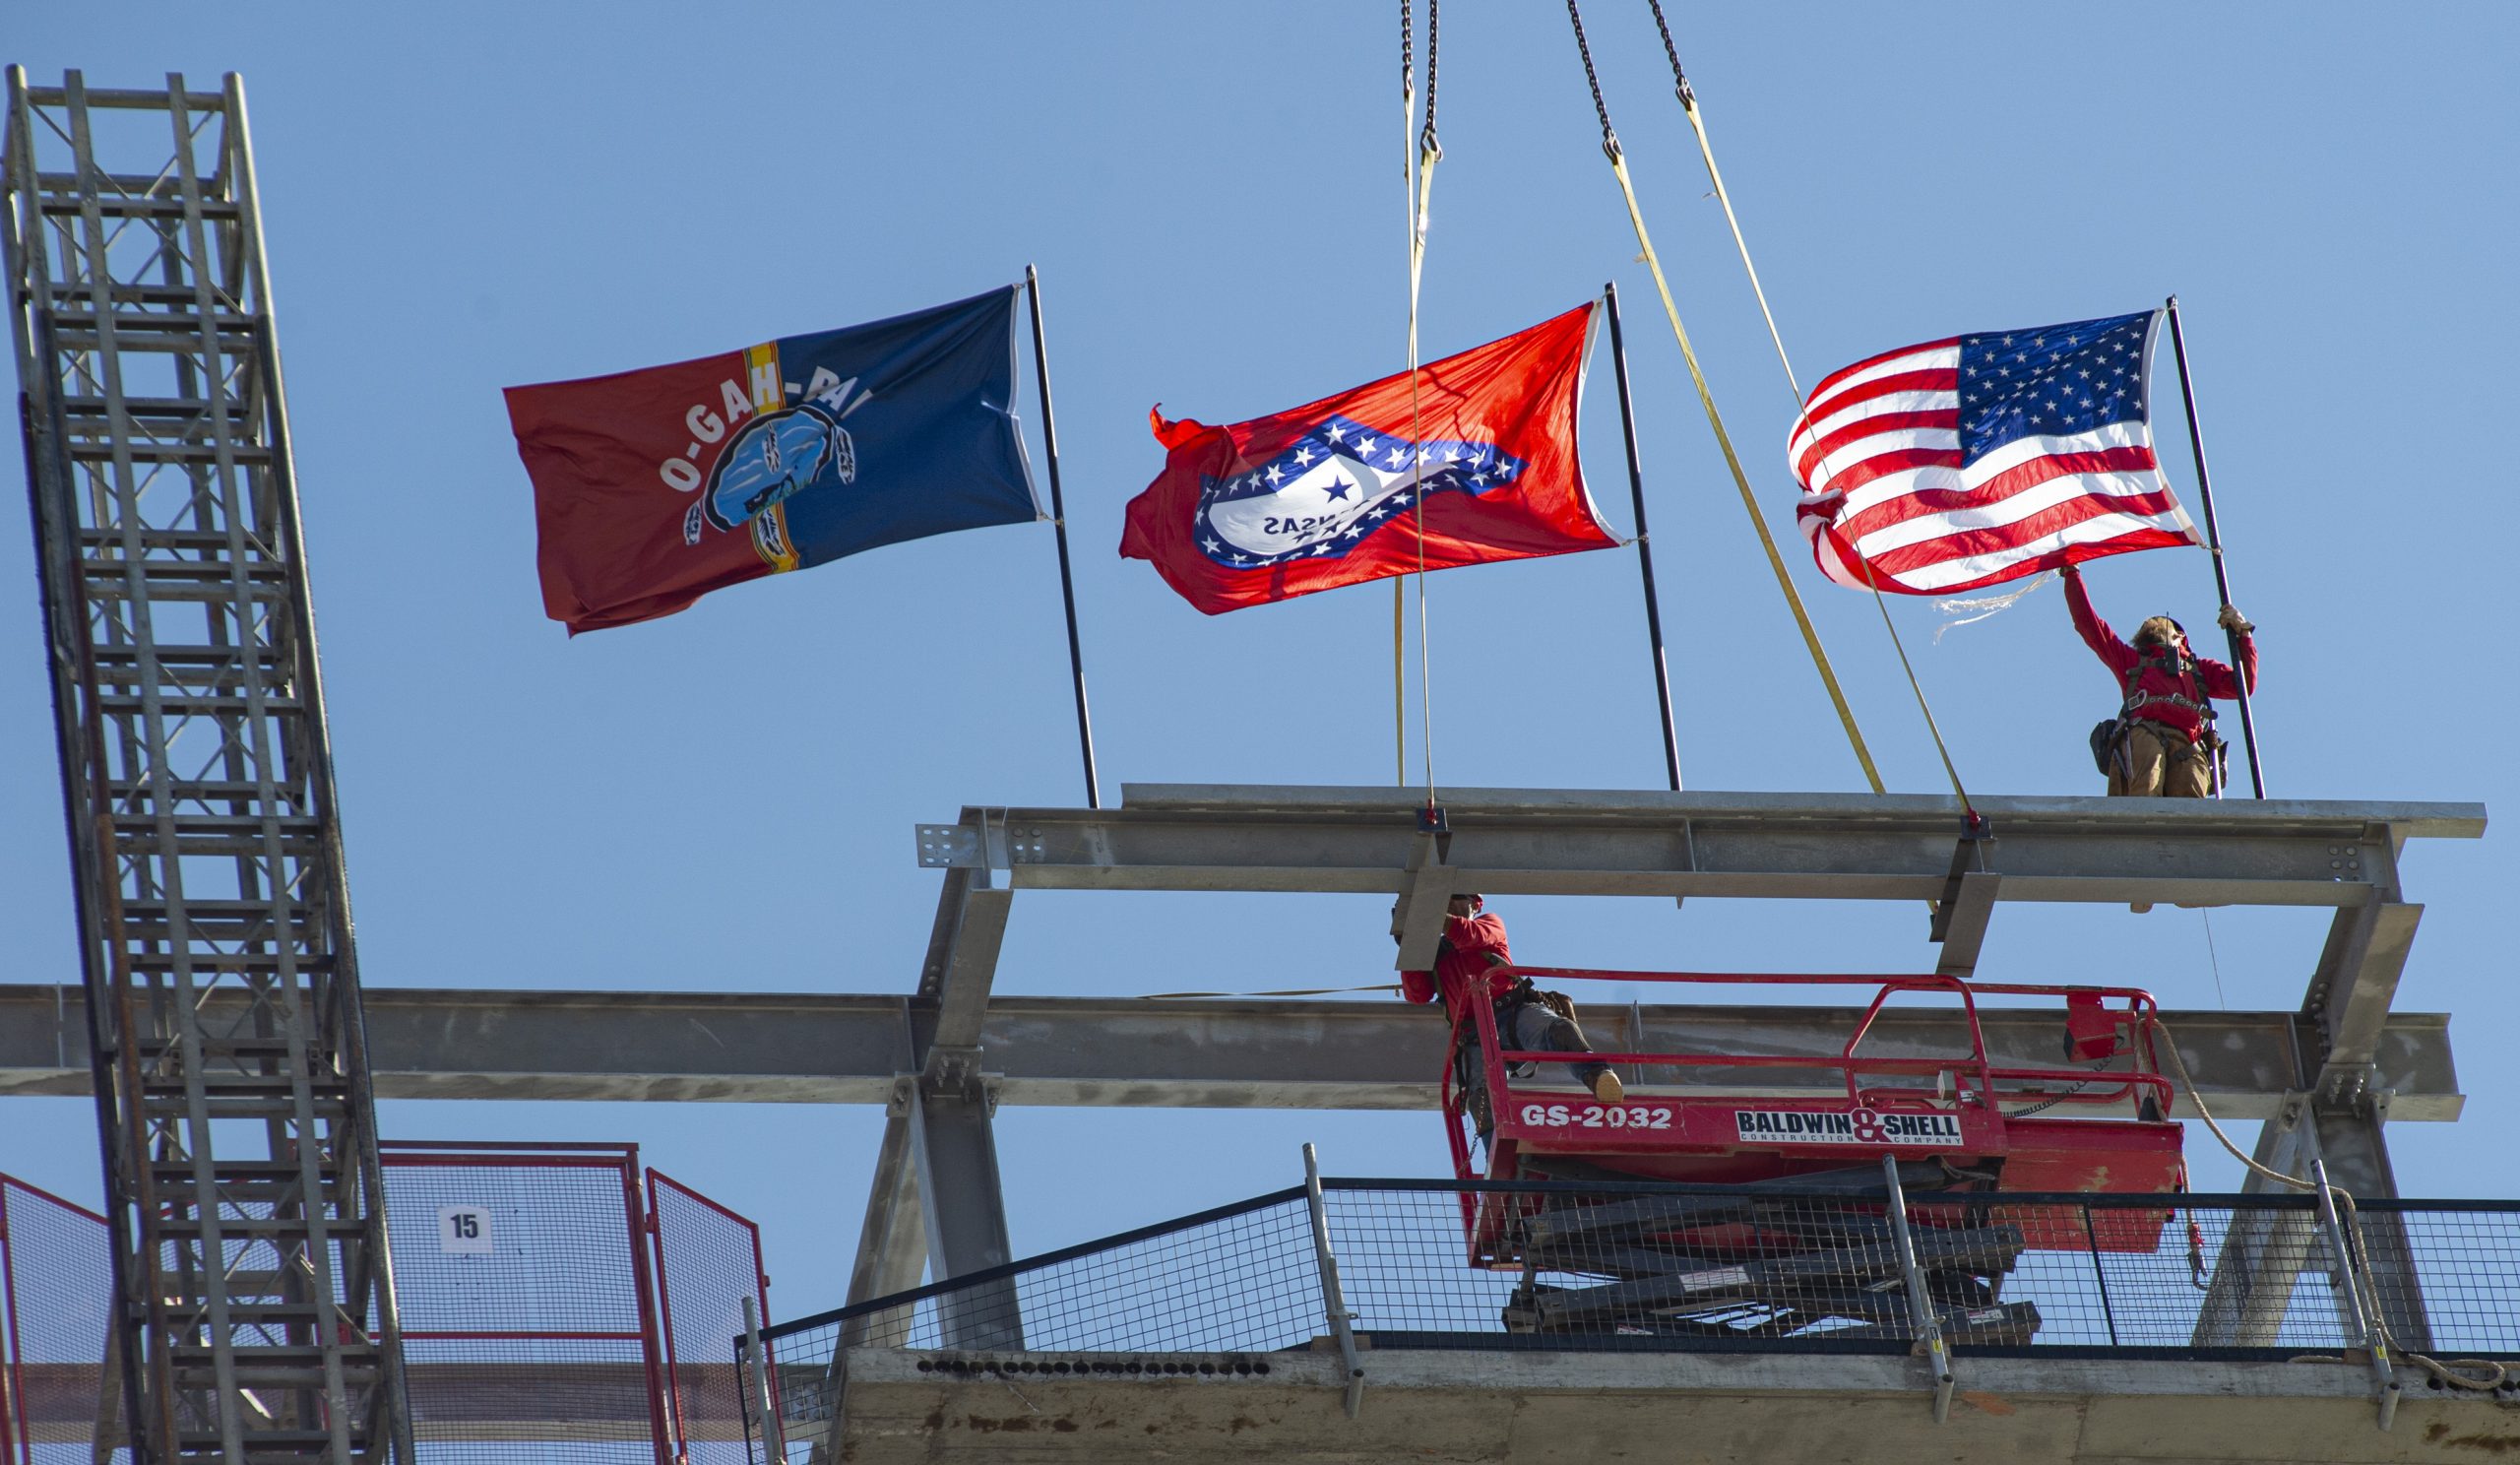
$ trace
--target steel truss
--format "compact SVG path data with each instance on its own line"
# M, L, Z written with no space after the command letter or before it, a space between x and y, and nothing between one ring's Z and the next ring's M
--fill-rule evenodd
M13 326L113 1236L121 1397L103 1406L139 1462L409 1461L410 1449L347 898L283 389L241 84L229 74L219 92L93 90L75 70L57 87L34 87L8 70L5 204Z

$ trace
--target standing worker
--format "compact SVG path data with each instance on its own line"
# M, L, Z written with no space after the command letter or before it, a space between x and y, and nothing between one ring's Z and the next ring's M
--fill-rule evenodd
M2130 647L2095 614L2077 567L2068 564L2063 571L2065 593L2074 627L2093 652L2121 679L2123 700L2118 717L2094 729L2092 750L2107 778L2109 796L2202 797L2218 795L2224 782L2226 743L2214 732L2210 698L2232 700L2256 689L2258 661L2252 626L2232 604L2222 605L2217 623L2236 636L2241 668L2191 654L2183 628L2168 615L2154 615L2141 623Z
M1402 989L1405 999L1419 1004L1439 998L1459 1037L1452 1056L1456 1087L1464 1093L1482 1141L1492 1127L1477 1029L1464 1002L1482 999L1493 1004L1498 1035L1509 1051L1547 1051L1581 1054L1592 1051L1573 1016L1572 1002L1559 992L1538 990L1529 979L1510 976L1512 961L1502 918L1484 913L1482 896L1459 893L1451 898L1434 972L1403 972ZM1597 1061L1568 1061L1568 1069L1603 1105L1621 1103L1624 1085L1607 1064Z

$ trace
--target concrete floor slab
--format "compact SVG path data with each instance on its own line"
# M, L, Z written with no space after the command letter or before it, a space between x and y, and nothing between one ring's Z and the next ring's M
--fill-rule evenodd
M1336 1360L1321 1354L1165 1356L1007 1354L987 1358L862 1348L848 1354L845 1417L822 1459L857 1465L1258 1461L1295 1465L1356 1465L1403 1460L1435 1465L2199 1465L2203 1462L2446 1462L2520 1457L2520 1404L2509 1395L2458 1396L2415 1387L2390 1433L2379 1431L2367 1371L2339 1362L2236 1363L1963 1358L1960 1391L1946 1424L1933 1422L1923 1367L1908 1358L1370 1350L1362 1415L1345 1417Z

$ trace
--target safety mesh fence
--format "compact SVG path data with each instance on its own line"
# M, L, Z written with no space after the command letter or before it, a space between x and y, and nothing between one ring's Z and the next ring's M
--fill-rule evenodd
M724 1341L744 1327L743 1302L748 1299L765 1308L767 1278L763 1275L758 1232L753 1223L652 1169L647 1176L667 1382L668 1429L678 1465L734 1465L747 1459L746 1438L751 1420Z
M1904 1352L1917 1326L1909 1305L1908 1252L1944 1336L1956 1346L2004 1349L2244 1346L2207 1327L2209 1281L2235 1211L2115 1198L1908 1195L1909 1243L1903 1250L1883 1186L1753 1191L1642 1187L1354 1188L1331 1184L1324 1199L1348 1306L1380 1347L1726 1348L1789 1351ZM2336 1325L2294 1321L2291 1301L2301 1266L2326 1267L2324 1237L2290 1227L2274 1322L2297 1324L2246 1346L2344 1346ZM2298 1206L2268 1214L2316 1218ZM2520 1265L2519 1236L2508 1259Z
M418 1458L427 1465L499 1465L526 1460L711 1464L743 1460L747 1418L724 1342L740 1324L742 1297L767 1298L756 1227L693 1189L649 1172L656 1221L651 1235L637 1186L636 1147L388 1143L385 1186ZM111 1306L110 1242L102 1217L0 1174L0 1461L10 1465L88 1465L130 1458L123 1447L98 1455L95 1439L121 1439L122 1375L105 1367Z
M1902 1245L1886 1183L1750 1187L1325 1179L1322 1214L1353 1326L1375 1347L1907 1353L1916 1338L1910 1277L1956 1353L2257 1359L2341 1358L2359 1342L2344 1279L2357 1271L2398 1347L2449 1358L2520 1359L2520 1202L2369 1202L2343 1221L2349 1268L2310 1196L2066 1195L1933 1192L1903 1176L1909 1240ZM1304 1191L1299 1188L768 1329L788 1442L816 1439L843 1403L842 1352L855 1346L934 1351L948 1372L1016 1352L1095 1355L1073 1368L1137 1375L1195 1367L1264 1368L1271 1353L1327 1346L1327 1310ZM1226 1355L1180 1364L1164 1355Z
M1825 1188L1480 1186L1330 1180L1324 1202L1348 1306L1379 1346L1681 1347L1798 1351L1905 1351L1917 1325L1885 1186L1835 1184ZM1904 1196L1918 1277L1943 1334L1955 1347L2001 1352L2101 1351L2235 1357L2337 1353L2358 1343L2345 1277L2360 1272L2392 1339L2436 1355L2520 1356L2520 1206L2507 1202L2369 1202L2346 1220L2348 1259L2342 1259L2311 1196L2042 1195L1933 1192L1909 1183Z
M1322 1331L1321 1292L1309 1215L1301 1189L1292 1189L979 1273L965 1281L934 1286L769 1329L767 1343L787 1433L795 1447L835 1412L842 1382L834 1368L841 1349L854 1346L993 1353L1023 1351L1108 1355L1255 1354L1301 1347Z
M530 1461L655 1465L662 1374L652 1342L635 1152L488 1153L396 1146L385 1150L387 1199L415 1445L426 1460L454 1465L502 1465Z
M109 1440L119 1437L122 1379L103 1369L111 1314L110 1244L104 1218L5 1176L0 1176L0 1460L29 1465L93 1465L98 1460L129 1461L129 1449L117 1446L101 1457L94 1448L101 1419Z

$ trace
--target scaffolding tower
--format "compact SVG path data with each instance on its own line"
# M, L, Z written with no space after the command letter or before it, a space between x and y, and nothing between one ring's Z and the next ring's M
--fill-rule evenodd
M57 87L32 87L16 66L7 71L5 244L49 672L54 698L119 1305L99 1417L140 1462L410 1461L410 1447L346 887L282 380L241 83L231 73L218 92L92 89L75 70Z

